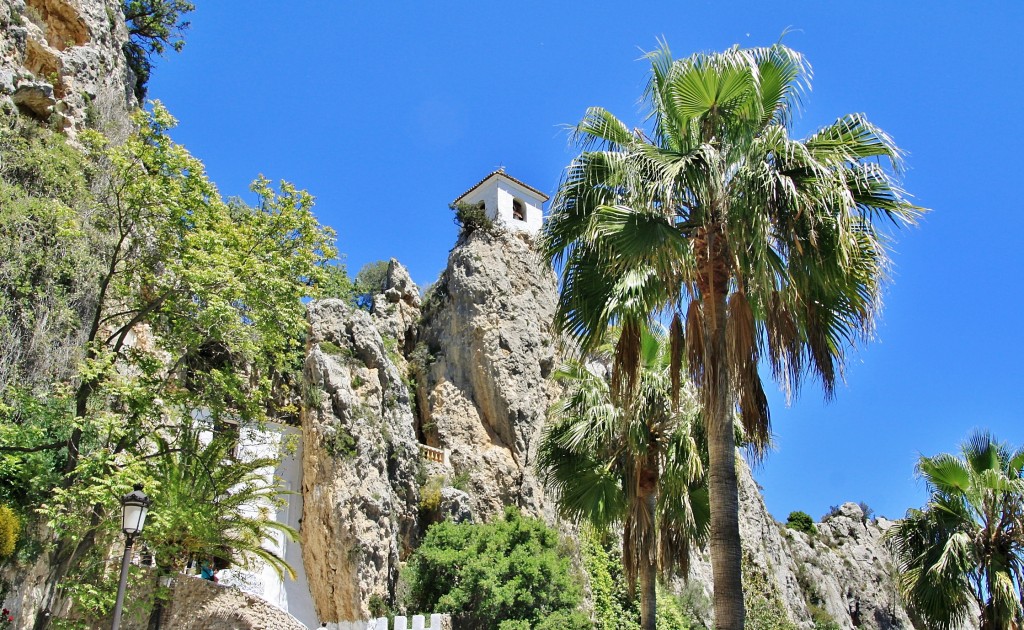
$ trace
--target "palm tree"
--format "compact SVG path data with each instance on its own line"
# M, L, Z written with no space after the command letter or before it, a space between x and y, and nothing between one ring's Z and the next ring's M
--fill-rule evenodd
M644 330L641 335L638 377L628 400L617 394L607 379L591 371L581 361L569 361L555 376L566 385L566 395L551 408L552 424L546 428L539 451L538 466L544 486L555 491L561 513L577 521L585 520L602 529L616 523L623 526L622 553L624 570L632 597L638 576L641 588L641 625L644 630L655 629L656 571L659 566L664 575L677 567L688 573L690 546L706 542L708 510L704 468L691 420L694 405L681 405L671 395L668 346L663 336Z
M886 239L874 226L882 218L896 226L913 222L921 210L908 202L884 166L898 167L901 153L888 136L859 115L847 115L801 141L789 138L790 119L809 83L810 68L799 54L781 45L673 59L664 43L648 57L652 72L645 94L650 129L632 129L602 108L591 108L575 129L575 139L584 151L566 170L544 231L544 246L551 263L561 267L561 291L555 326L585 352L594 349L610 324L622 326L613 367L615 381L628 390L637 375L640 330L653 319L670 322L674 386L684 363L699 391L708 438L715 623L720 630L739 630L744 622L733 421L736 413L755 449L766 446L770 434L769 411L758 368L762 358L790 395L808 373L817 376L830 397L848 345L871 333L887 262Z
M885 534L899 571L897 586L913 611L923 619L928 627L951 628L965 625L974 600L981 610L980 627L984 630L1005 630L1018 626L1024 619L1021 596L1024 585L1024 448L1013 450L986 432L977 432L961 445L961 458L946 453L920 459L916 470L926 482L931 495L927 506L922 510L912 509Z
M172 438L156 435L157 451L153 472L157 486L152 492L153 506L145 532L147 544L153 552L158 565L166 569L180 569L191 559L218 559L249 567L257 557L280 574L295 577L294 569L263 544L278 532L296 540L297 532L286 524L275 521L271 512L279 506L281 492L272 474L279 460L272 457L234 455L236 439L230 433L218 432L206 436L196 427L186 425Z

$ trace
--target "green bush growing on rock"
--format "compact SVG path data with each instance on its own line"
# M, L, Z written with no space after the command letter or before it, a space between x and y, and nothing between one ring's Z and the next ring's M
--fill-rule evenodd
M792 529L803 532L810 535L818 533L816 527L810 515L802 511L792 511L789 515L787 519L786 527Z
M495 225L493 221L486 216L486 211L483 205L463 203L449 205L455 214L454 222L460 226L460 236L466 235L467 236L477 230L481 229L491 234L495 229Z
M429 528L422 544L414 553L403 576L409 582L409 593L403 607L411 611L450 611L456 628L471 630L492 630L496 628L591 628L590 622L576 612L581 599L579 583L571 573L569 561L562 552L558 534L539 520L524 517L514 508L507 508L503 517L491 523L480 524L441 522Z
M755 564L747 552L743 552L742 561L742 574L744 599L746 604L746 618L745 629L750 630L796 630L797 626L789 619L778 585L774 581L769 572Z

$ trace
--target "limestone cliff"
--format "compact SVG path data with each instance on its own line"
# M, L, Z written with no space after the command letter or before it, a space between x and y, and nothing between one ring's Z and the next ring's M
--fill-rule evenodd
M119 0L0 0L0 106L14 106L22 113L66 130L72 135L89 124L109 124L116 128L137 104L131 88L134 78L126 63L122 47L129 40Z
M538 256L529 237L499 231L478 230L462 236L450 254L446 270L422 300L404 268L392 260L383 292L374 297L372 313L353 309L338 301L315 302L309 309L311 329L305 375L310 387L303 425L306 438L304 556L314 598L323 620L367 618L373 594L385 603L394 597L398 564L433 519L486 520L510 504L554 522L553 502L544 495L532 466L548 408L559 392L549 377L558 357L550 329L557 297L554 275ZM846 504L811 536L783 528L769 513L749 469L741 460L739 470L744 566L752 607L776 614L777 618L808 630L832 619L840 628L912 628L893 592L888 556L879 539L889 523L866 521L855 504ZM711 571L706 550L695 560L688 589L711 594Z
M370 618L369 600L390 601L398 575L400 556L415 528L419 497L416 476L418 456L410 394L396 363L393 340L385 342L367 311L352 308L340 300L325 300L309 305L309 350L305 364L306 397L303 414L303 558L313 599L320 619L334 621Z
M538 439L555 392L548 378L555 364L555 345L549 329L555 311L556 289L554 276L537 255L528 237L505 232L476 231L463 237L450 254L448 265L432 292L425 310L421 337L428 355L418 378L419 431L427 443L450 451L454 475L464 477L473 511L486 517L499 513L505 505L517 505L527 513L540 514L545 502L533 469Z
M747 593L747 599L760 598L759 606L780 606L789 621L808 630L830 619L843 629L868 628L884 630L914 628L894 590L890 557L880 538L892 523L883 519L867 520L856 503L844 503L838 512L816 525L817 533L808 534L787 528L773 519L746 464L740 459L738 465L740 508L740 531L743 542L743 566L745 583L753 591ZM691 573L691 581L702 586L709 598L712 591L711 566L706 548L695 563Z

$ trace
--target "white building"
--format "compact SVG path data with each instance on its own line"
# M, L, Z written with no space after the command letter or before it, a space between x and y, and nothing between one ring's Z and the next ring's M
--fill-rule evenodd
M258 558L252 558L249 568L234 567L220 571L218 577L220 584L235 587L251 595L261 598L293 616L309 628L320 628L309 588L302 558L300 540L290 541L283 533L274 531L262 546L287 562L296 573L296 578L282 577L270 566ZM297 531L301 528L302 506L301 484L302 478L302 450L301 429L267 421L262 427L244 426L238 428L238 442L234 451L239 459L281 458L277 468L266 467L259 472L268 487L276 483L284 493L284 503L273 516L273 520L288 525ZM193 417L200 422L209 422L206 410L193 413ZM245 506L254 513L273 507L268 504ZM213 432L208 430L200 437L205 443L212 439Z
M481 205L484 209L487 217L496 223L514 231L526 232L532 235L539 233L543 223L543 205L548 199L547 195L510 176L504 172L504 168L500 168L485 177L455 200L455 204Z

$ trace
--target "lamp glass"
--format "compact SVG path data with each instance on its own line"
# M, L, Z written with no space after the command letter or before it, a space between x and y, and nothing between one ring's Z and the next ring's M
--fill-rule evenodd
M142 531L144 525L148 510L146 505L141 503L125 503L123 506L123 531L127 534L132 535L137 534Z

